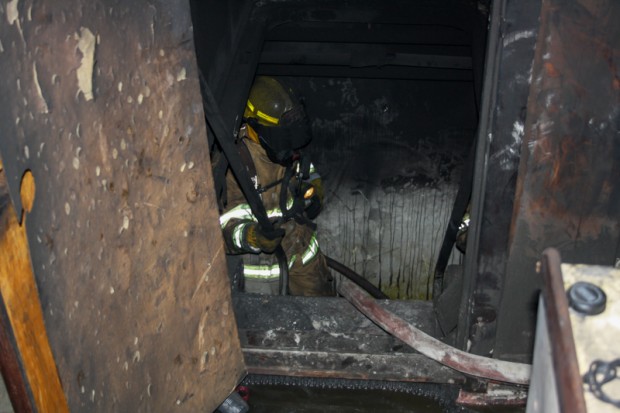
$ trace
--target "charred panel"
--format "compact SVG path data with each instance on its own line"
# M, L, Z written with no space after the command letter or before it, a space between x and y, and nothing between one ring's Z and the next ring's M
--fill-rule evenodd
M533 60L540 5L540 0L520 1L507 1L495 2L487 59L485 93L478 133L477 154L472 197L472 226L469 230L465 272L465 285L461 301L461 312L458 335L458 345L465 349L469 344L472 353L489 356L493 353L498 311L504 286L505 269L508 256L508 238L518 170L528 94L530 87L530 72Z
M546 247L557 247L565 262L605 265L615 265L620 237L620 185L618 181L620 174L620 30L617 23L620 19L620 4L614 1L567 1L545 0L543 6L530 94L512 227L504 293L500 307L496 355L516 358L529 356L532 350L537 298L542 281L535 271L537 259Z

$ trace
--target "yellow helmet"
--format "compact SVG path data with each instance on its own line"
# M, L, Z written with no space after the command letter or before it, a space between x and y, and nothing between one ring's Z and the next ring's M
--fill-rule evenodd
M279 125L282 117L285 113L290 111L298 105L291 90L286 88L277 80L271 77L263 76L258 76L255 81L250 91L244 114L244 118L255 118L261 125L273 127Z
M296 152L308 144L312 138L311 129L303 104L297 100L292 90L287 88L277 80L270 77L260 76L255 79L254 84L251 89L244 114L247 122L255 133L249 135L252 140L258 141L265 150L268 156L273 162L288 165L295 159Z

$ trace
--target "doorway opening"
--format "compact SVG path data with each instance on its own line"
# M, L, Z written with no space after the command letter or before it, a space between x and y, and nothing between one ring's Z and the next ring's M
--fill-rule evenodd
M313 140L307 149L323 179L326 191L325 208L317 219L319 240L322 250L364 276L393 299L430 300L433 296L433 276L462 171L473 143L478 120L478 105L484 61L488 7L485 1L453 0L439 3L430 1L361 1L353 7L342 2L318 1L239 1L233 2L192 2L192 8L199 65L206 81L212 85L223 115L233 131L238 127L250 86L256 75L272 76L290 86L303 101L312 126ZM461 254L454 250L450 263L461 263Z

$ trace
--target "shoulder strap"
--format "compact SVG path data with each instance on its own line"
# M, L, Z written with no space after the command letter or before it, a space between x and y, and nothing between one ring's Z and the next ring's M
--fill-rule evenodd
M257 172L255 164L250 152L245 143L243 139L239 139L236 144L237 150L238 148L239 155L244 166L250 177L253 181L255 189L258 189L258 182L254 181L252 177L257 177Z

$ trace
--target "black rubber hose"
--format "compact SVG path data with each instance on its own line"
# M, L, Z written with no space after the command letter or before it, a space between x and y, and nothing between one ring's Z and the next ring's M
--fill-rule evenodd
M389 297L378 288L371 283L360 275L348 267L341 263L325 255L326 261L328 266L343 275L363 289L367 292L373 297L377 299L389 299Z
M280 272L279 283L279 289L280 295L289 295L289 283L288 260L286 254L281 245L279 245L275 251L276 259L277 257Z

